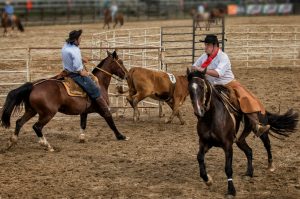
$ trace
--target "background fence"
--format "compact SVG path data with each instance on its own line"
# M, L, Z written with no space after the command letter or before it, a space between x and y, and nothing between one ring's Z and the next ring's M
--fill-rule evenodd
M273 67L300 67L300 25L240 25L234 26L226 27L225 42L225 51L229 56L231 60L233 69L238 67L247 68L251 68L260 67L264 68ZM166 56L169 52L166 43L165 36L161 37L163 31L157 27L152 29L114 30L116 33L111 33L95 34L93 39L94 47L85 48L81 48L83 54L87 54L91 56L93 62L98 63L105 55L105 49L119 47L118 54L128 68L136 66L142 66L154 69L161 69L166 70L165 65L168 64L168 72L182 72L187 67L191 66L192 62L179 64L171 63L174 59ZM3 104L4 98L10 90L17 87L27 81L31 81L42 78L46 78L54 75L62 70L60 52L60 48L6 48L0 50L0 62L1 66L0 73L0 104ZM193 47L188 47L185 51L189 53L184 57L184 60L192 60ZM191 34L187 34L183 39L182 35L178 35L182 39L191 40ZM175 28L170 30L173 32L180 32ZM176 35L171 35L172 39L176 40ZM182 54L176 50L174 55L178 54ZM194 53L200 56L203 52ZM121 100L125 105L124 96Z
M200 0L116 0L120 11L126 16L126 20L164 19L185 18L190 18L190 12L192 8L196 9L201 5L206 4L206 12L215 7L221 7L228 8L229 14L234 15L263 15L300 14L300 2L296 0L290 0L289 6L284 4L287 1L281 0L274 1L271 4L268 0L256 2L258 1L244 0L237 1L233 0L216 0L212 1ZM112 1L110 0L13 0L12 4L15 8L15 13L20 16L25 21L25 25L36 25L57 24L76 23L99 22L103 17L103 11L106 4L109 6ZM282 14L280 10L286 11L279 8L291 7L290 11ZM0 5L1 9L5 5L5 0L1 0ZM273 12L273 11L275 6L277 11ZM266 12L270 9L270 13ZM28 2L32 2L29 5Z

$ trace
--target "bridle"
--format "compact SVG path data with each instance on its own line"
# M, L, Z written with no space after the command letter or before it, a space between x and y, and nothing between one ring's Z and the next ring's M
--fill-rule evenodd
M202 81L204 85L204 89L203 102L205 102L201 104L203 104L203 109L204 107L205 112L209 110L210 108L211 101L212 91L213 89L211 84L206 80L199 77L192 77L193 79L197 79ZM208 99L206 99L206 98L208 92L210 93Z
M97 66L94 66L94 68L96 68L105 74L110 76L115 79L119 81L123 81L118 78L113 76L113 74L109 73L109 72ZM128 72L126 71L122 65L117 61L121 60L118 58L117 60L113 59L113 62L117 62L116 63L122 70L125 74L125 76L126 76Z

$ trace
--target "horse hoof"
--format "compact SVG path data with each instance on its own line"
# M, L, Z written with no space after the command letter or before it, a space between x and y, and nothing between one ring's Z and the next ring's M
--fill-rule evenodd
M52 148L48 148L49 153L50 152L54 152L55 150L51 147Z
M16 135L12 135L10 138L10 142L14 143L13 144L17 143L18 137Z
M243 180L250 181L252 177L253 176L251 176L247 174L245 175L243 175L242 178Z
M116 138L119 140L124 141L126 141L130 139L130 138L125 136L121 136Z
M171 120L167 119L165 121L166 125L167 124L171 123Z
M270 165L269 163L268 169L270 172L274 172L276 168L275 167L272 162Z
M231 194L226 194L226 199L231 199L235 198L235 196Z
M205 182L207 186L211 186L213 183L212 177L210 175L206 175L208 176L208 180L209 181Z
M85 143L86 142L85 135L86 134L80 134L79 139L79 143Z

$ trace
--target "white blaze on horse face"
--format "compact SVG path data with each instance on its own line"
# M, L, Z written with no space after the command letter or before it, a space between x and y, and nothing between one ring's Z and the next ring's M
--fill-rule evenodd
M199 114L201 112L201 108L199 107L201 107L198 100L195 100L197 101L193 101L195 102L194 107L195 108L196 108L195 112L196 110ZM191 86L193 90L193 93L197 93L198 84L196 83L192 83L192 86Z

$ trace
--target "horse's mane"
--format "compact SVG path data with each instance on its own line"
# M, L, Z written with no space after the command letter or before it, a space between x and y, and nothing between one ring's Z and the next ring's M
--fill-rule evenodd
M107 56L105 59L101 60L101 62L96 66L99 68L101 68L104 64L104 63L107 58ZM95 67L92 72L92 74L94 74L99 70Z

